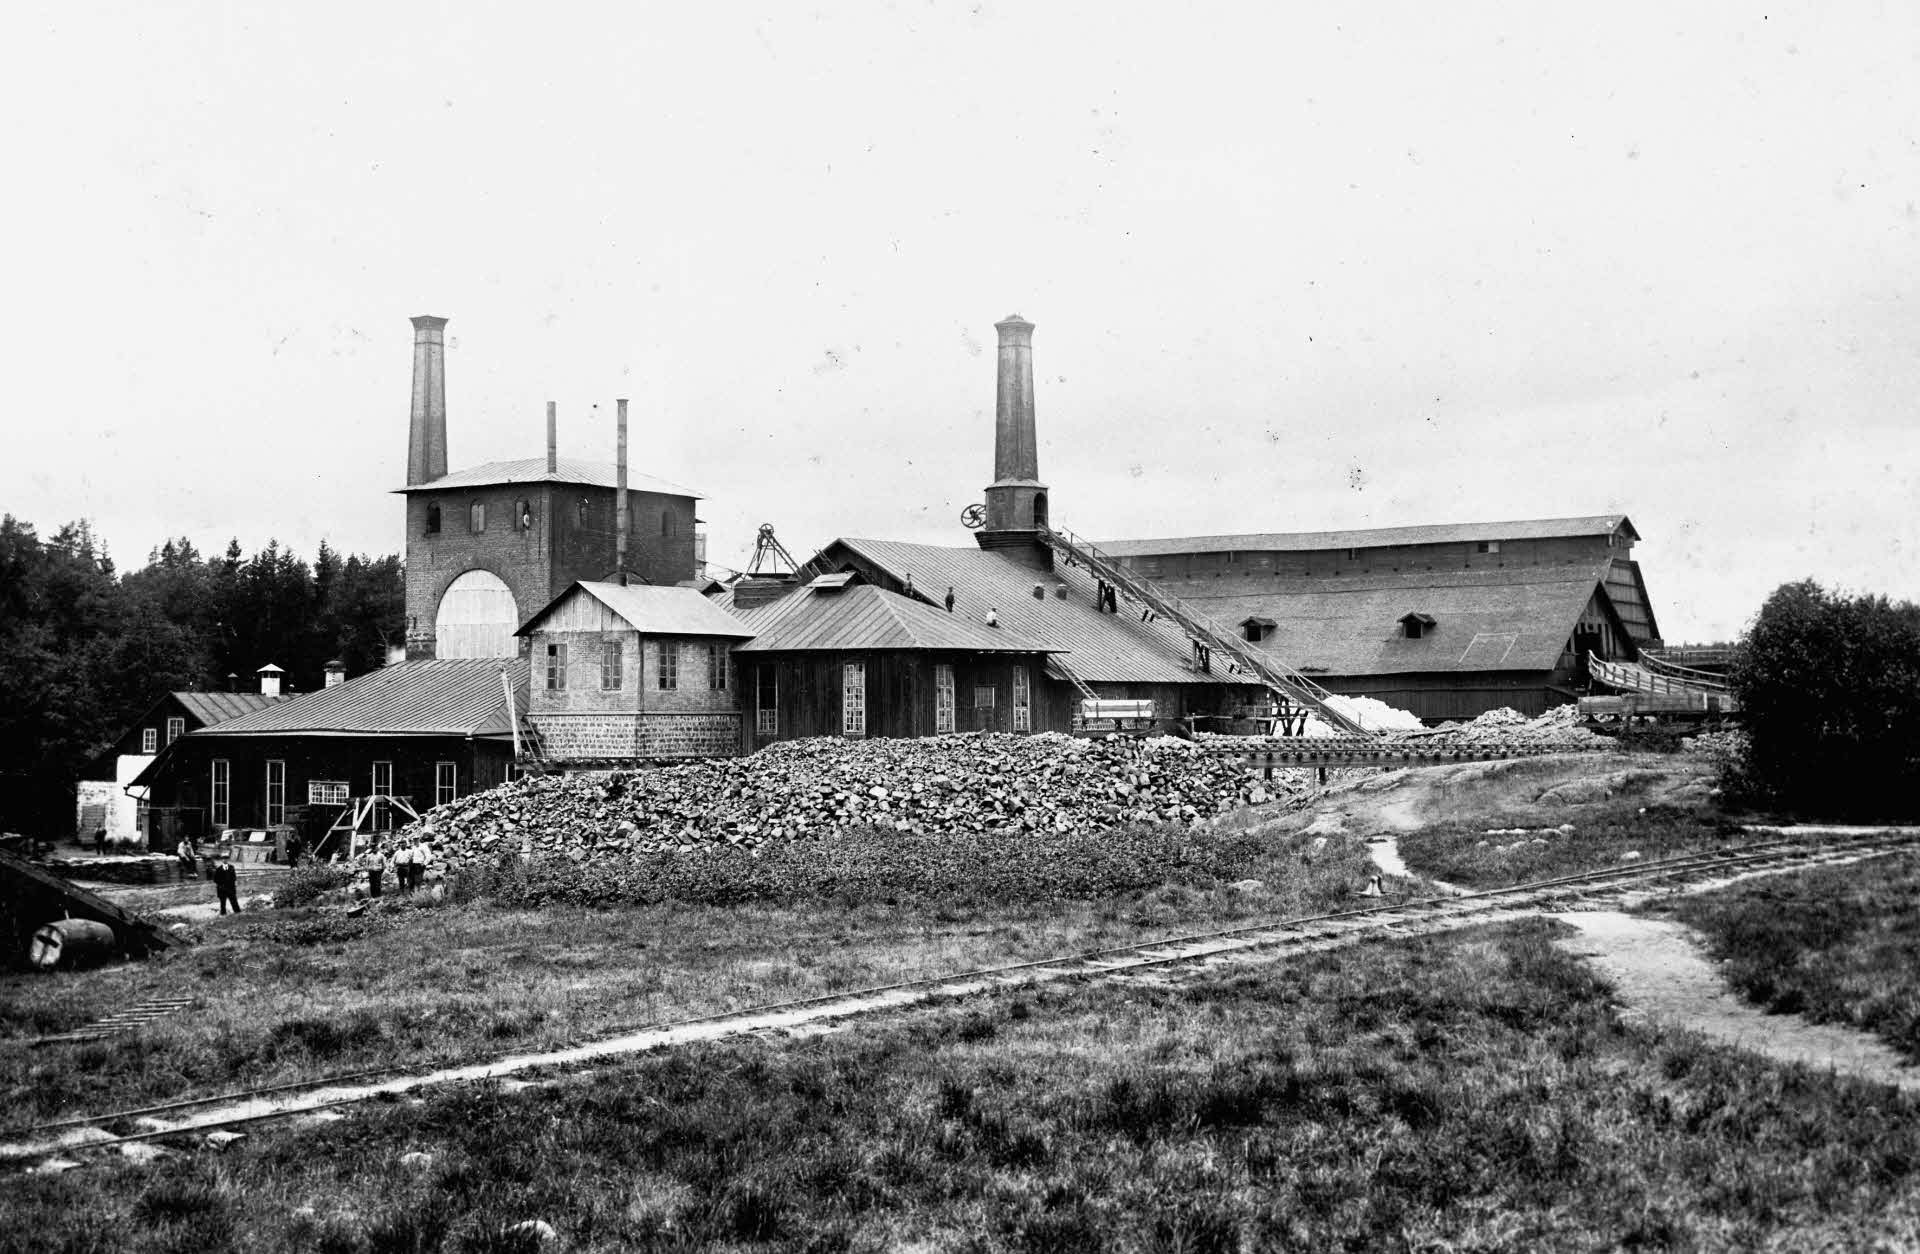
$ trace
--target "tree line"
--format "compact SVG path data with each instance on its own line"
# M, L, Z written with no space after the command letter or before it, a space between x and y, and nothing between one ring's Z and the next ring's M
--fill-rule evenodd
M353 675L375 668L404 637L403 564L398 556L342 555L323 542L311 564L274 540L249 557L236 539L218 556L204 556L186 537L165 540L139 569L122 575L85 521L65 524L48 537L10 514L0 518L0 830L60 832L72 824L70 782L164 691L228 689L230 674L241 691L257 691L256 669L271 662L285 669L287 687L305 691L322 685L325 662L338 658Z

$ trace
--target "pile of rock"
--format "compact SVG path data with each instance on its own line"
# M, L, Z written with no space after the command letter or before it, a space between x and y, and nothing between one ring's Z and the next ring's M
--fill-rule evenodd
M1552 709L1533 720L1508 707L1489 711L1464 724L1446 724L1428 731L1408 734L1403 738L1425 744L1457 744L1478 747L1499 747L1564 748L1575 751L1607 747L1613 742L1583 727L1576 705L1569 704Z
M1304 781L1268 781L1231 759L1214 758L1179 738L1081 739L1058 735L968 734L927 738L851 741L831 737L778 743L751 756L640 770L532 777L437 808L422 821L444 866L520 851L583 860L627 854L829 838L840 829L868 825L933 836L995 830L1090 831L1137 822L1199 823L1237 806L1278 800L1278 792L1305 789Z

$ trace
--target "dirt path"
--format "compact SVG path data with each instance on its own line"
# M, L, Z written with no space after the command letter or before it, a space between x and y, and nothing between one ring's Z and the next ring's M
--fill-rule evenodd
M1703 956L1692 932L1678 923L1609 911L1549 914L1579 930L1579 936L1562 941L1562 947L1593 962L1613 982L1624 1005L1623 1018L1649 1020L1701 1033L1713 1040L1784 1062L1798 1063L1920 1092L1920 1071L1905 1064L1899 1055L1868 1034L1836 1026L1811 1023L1798 1016L1767 1014L1727 990L1716 967Z

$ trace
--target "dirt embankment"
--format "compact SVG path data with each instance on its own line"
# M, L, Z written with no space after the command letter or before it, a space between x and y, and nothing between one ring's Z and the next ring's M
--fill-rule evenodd
M1352 835L1363 837L1410 832L1444 823L1473 822L1495 827L1531 827L1559 824L1582 807L1632 797L1644 805L1690 806L1705 803L1714 784L1712 766L1687 756L1572 753L1539 757L1407 768L1367 774L1335 785L1300 804L1300 808L1280 821L1278 830L1313 835Z

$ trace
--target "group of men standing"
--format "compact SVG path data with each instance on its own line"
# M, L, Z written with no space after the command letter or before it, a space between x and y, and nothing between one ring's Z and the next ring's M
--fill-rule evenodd
M360 857L358 865L367 872L369 897L382 896L384 873L390 868L395 872L398 885L403 893L411 893L421 884L432 861L431 849L423 838L417 837L390 852L386 846L372 846Z

